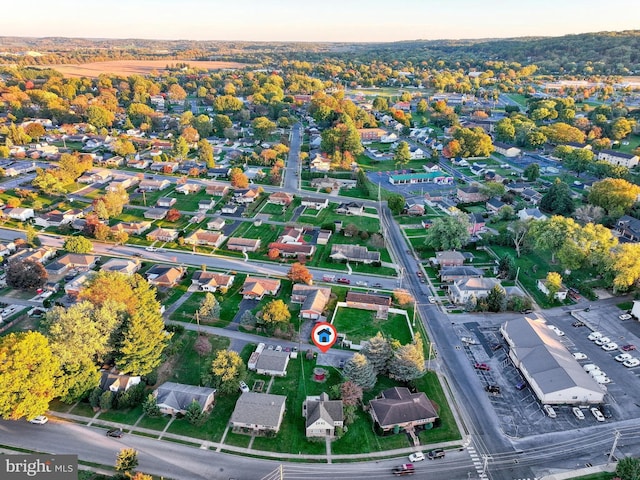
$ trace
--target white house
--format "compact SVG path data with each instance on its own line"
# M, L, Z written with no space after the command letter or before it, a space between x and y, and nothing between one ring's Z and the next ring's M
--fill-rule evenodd
M4 214L11 218L16 220L25 221L31 218L34 218L35 214L34 210L31 208L25 208L18 207L6 210L5 210Z
M521 149L505 143L496 141L493 144L495 152L503 155L507 157L515 157L521 154Z
M454 304L465 304L472 296L476 298L486 297L491 289L500 284L498 280L494 278L468 278L458 281L449 286L449 294Z
M612 150L602 150L597 154L597 159L611 164L616 165L624 166L628 168L632 168L639 164L639 159L638 155L628 154L623 152Z
M564 285L561 285L560 290L554 294L554 298L558 300L563 301L567 298L568 290ZM538 279L537 284L537 288L546 295L548 296L550 292L548 291L547 283L545 279Z

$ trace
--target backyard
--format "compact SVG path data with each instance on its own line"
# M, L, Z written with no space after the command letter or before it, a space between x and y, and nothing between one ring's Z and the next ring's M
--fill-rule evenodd
M350 340L356 345L373 337L380 331L388 338L393 338L404 344L411 342L412 338L410 330L407 323L407 317L400 314L389 314L388 319L375 319L375 312L371 311L344 307L340 307L334 316L333 323L337 330L339 335L344 335L346 340Z

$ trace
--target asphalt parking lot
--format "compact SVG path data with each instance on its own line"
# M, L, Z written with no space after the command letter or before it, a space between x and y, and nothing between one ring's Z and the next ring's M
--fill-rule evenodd
M484 362L491 367L490 371L475 370L483 387L492 385L500 387L500 393L486 393L496 414L496 418L505 434L515 438L547 432L569 430L599 424L588 408L582 408L585 419L577 419L569 406L554 407L558 416L550 419L529 387L518 390L515 386L523 382L523 377L507 357L506 345L499 334L499 323L464 322L457 324L456 330L462 342L462 347L471 364ZM622 352L621 348L608 353L586 337L594 330L600 330L620 346L628 344L637 345L640 350L640 341L634 331L640 332L640 322L633 320L622 321L617 317L624 312L614 305L592 305L589 312L557 309L545 313L544 318L566 334L557 337L570 352L582 352L588 357L579 364L595 363L606 373L612 382L602 387L606 392L605 401L614 415L605 422L640 418L640 367L627 368L613 358ZM586 325L578 327L571 326L578 317ZM640 351L630 351L633 356L640 358ZM497 348L497 343L503 347Z

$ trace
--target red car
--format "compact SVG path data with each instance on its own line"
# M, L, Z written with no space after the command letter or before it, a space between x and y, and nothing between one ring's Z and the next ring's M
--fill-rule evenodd
M485 363L475 363L474 366L474 368L479 370L490 371L490 367Z
M626 352L636 350L636 346L632 344L628 344L621 347L622 350Z
M345 278L338 278L336 281L337 283L349 285L351 283L349 279Z

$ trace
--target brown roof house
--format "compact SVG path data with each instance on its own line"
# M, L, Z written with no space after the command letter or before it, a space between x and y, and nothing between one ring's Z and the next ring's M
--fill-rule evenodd
M335 427L343 427L344 416L343 409L343 404L341 400L329 400L327 393L323 393L318 396L308 396L303 403L302 415L305 419L305 432L307 437L335 437Z
M248 252L253 252L257 251L260 247L261 241L260 239L252 239L236 237L232 237L228 239L226 246L226 250L230 250Z
M350 290L347 294L346 299L347 307L351 308L375 311L376 313L376 317L385 319L387 318L389 309L391 305L391 297L383 295L379 295L355 292Z
M195 286L200 291L215 292L219 289L228 289L233 283L235 277L231 275L226 275L214 272L199 270L192 275L192 287Z
M331 288L299 284L294 284L290 300L293 303L297 303L301 304L300 314L301 318L317 320L321 317L324 310L330 298L331 292Z
M308 244L290 243L285 243L273 242L269 244L269 249L275 249L279 251L279 255L284 258L290 257L288 258L303 256L307 258L312 257L315 252L316 246Z
M175 286L182 277L185 271L182 267L167 265L156 264L147 271L146 274L149 284L162 287L170 287Z
M226 236L219 232L213 232L205 230L199 229L192 232L184 238L184 243L190 245L205 245L212 246L218 249L227 238Z
M147 221L143 221L139 222L121 222L111 227L111 232L118 232L123 231L130 235L140 235L146 231L151 227L152 223Z
M250 392L243 392L239 398L230 419L230 423L234 433L257 434L278 433L284 415L286 402L286 396L262 393Z
M273 296L276 295L280 288L281 283L280 280L252 277L248 276L245 281L241 293L245 299L254 299L261 300L265 295L269 295Z
M404 429L405 431L412 430L416 427L434 423L439 417L432 403L423 392L411 393L408 388L402 387L393 387L382 392L380 396L369 403L370 408L369 410L375 425L383 432L391 431L397 428Z
M85 271L94 267L99 257L92 255L69 253L52 262L46 266L47 272L52 275L62 275L66 274L72 270L80 270Z
M370 264L376 262L380 262L380 252L374 251L370 251L365 247L357 245L347 244L336 244L332 245L330 257L334 260L343 260L367 264Z
M272 203L278 205L287 206L291 204L294 198L292 194L285 192L275 192L268 196L267 202Z
M441 267L462 266L464 262L465 258L461 252L453 251L442 251L440 252L436 252L435 263Z
M146 236L147 240L151 241L155 241L170 242L176 240L179 234L179 232L175 229L157 228L151 232Z
M185 414L191 404L195 401L198 403L203 411L209 411L214 404L216 389L169 382L165 382L156 389L153 393L162 414L174 415L179 414Z
M456 195L458 199L461 203L467 203L482 202L487 200L488 196L482 193L479 187L475 186L468 186L464 187L458 187Z
M115 393L122 391L126 391L133 386L138 385L141 380L141 376L136 376L126 375L118 373L116 369L110 370L101 370L101 378L99 386L103 391L109 390Z
M122 273L126 275L132 275L140 269L141 265L140 263L135 261L125 259L113 258L112 259L103 264L100 270L103 271L115 272Z

